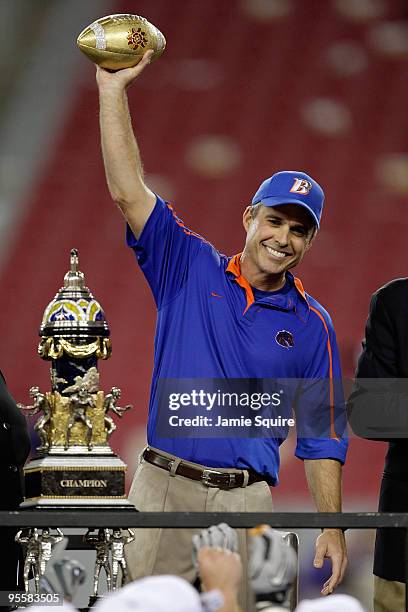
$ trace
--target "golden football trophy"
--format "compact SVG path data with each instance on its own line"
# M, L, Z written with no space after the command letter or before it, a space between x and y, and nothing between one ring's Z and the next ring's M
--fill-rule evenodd
M41 392L37 386L30 389L32 406L18 405L27 414L41 414L34 427L40 439L37 455L24 467L26 496L22 506L99 506L131 506L125 497L125 478L126 464L112 452L108 439L116 427L111 415L122 416L131 406L117 406L121 392L114 386L107 395L99 387L98 359L108 359L111 354L109 330L102 308L85 285L84 274L78 270L78 252L73 248L70 259L70 269L65 276L64 285L46 308L41 325L38 352L42 359L51 361L51 391Z
M116 14L100 18L84 29L79 35L77 41L78 47L89 59L103 68L114 71L135 66L142 58L146 51L153 50L152 61L160 57L166 47L166 40L162 33L152 24L144 18L136 15L128 14Z

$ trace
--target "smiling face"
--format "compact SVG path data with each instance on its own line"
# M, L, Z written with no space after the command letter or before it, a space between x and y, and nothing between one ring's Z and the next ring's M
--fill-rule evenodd
M305 252L309 249L315 234L313 222L309 213L303 208L295 204L283 204L276 207L269 207L261 205L255 211L249 206L245 211L243 217L243 223L247 233L245 247L241 257L241 272L251 285L263 290L269 291L281 289L285 282L285 273L302 261Z

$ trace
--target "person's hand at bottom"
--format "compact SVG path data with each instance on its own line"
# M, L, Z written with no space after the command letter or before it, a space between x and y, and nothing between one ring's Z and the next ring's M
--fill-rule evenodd
M238 591L242 577L242 563L239 555L226 549L210 547L203 547L198 552L197 558L199 575L200 575L203 591L218 590L221 592L224 598L224 606L217 612L239 612L240 610L237 599Z

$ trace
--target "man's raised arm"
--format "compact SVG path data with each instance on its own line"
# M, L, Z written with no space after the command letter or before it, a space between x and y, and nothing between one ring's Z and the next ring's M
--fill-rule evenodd
M133 131L128 105L126 89L139 75L149 63L153 52L147 51L137 67L125 69L112 73L97 67L97 81L99 90L101 142L106 176L110 194L119 207L133 231L136 237L140 236L144 226L154 207L156 198L152 192L145 184L143 178L143 169L138 146Z

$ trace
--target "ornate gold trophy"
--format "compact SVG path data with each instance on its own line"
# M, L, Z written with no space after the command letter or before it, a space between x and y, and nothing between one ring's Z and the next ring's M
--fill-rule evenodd
M108 439L116 427L110 413L114 413L120 417L132 406L118 407L121 390L114 386L107 395L99 388L98 359L108 359L111 353L110 333L102 308L85 285L84 274L78 270L78 253L74 248L71 252L70 269L64 277L64 285L45 310L39 333L41 337L38 352L42 359L51 361L51 391L42 393L37 386L30 389L32 406L18 406L28 414L42 413L35 425L40 441L36 457L30 461L24 469L26 494L22 507L43 506L131 507L125 496L125 478L126 464L111 450Z

